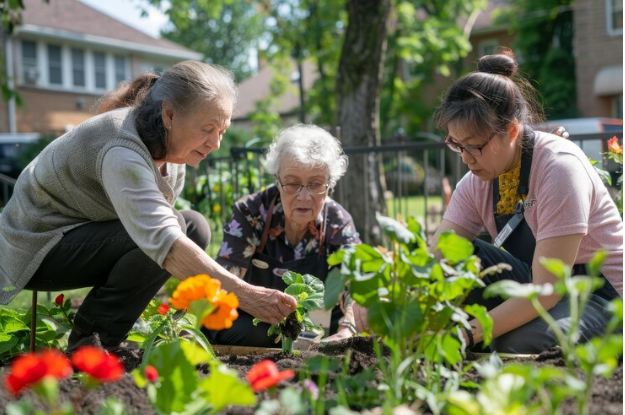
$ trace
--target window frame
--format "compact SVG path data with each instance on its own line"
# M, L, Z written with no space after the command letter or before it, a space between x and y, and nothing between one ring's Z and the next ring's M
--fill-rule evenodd
M623 13L623 9L621 4L621 10L616 10L613 3L618 0L605 0L606 10L606 24L607 34L614 37L623 35L623 27L618 28L614 27L614 23L613 18L615 13L620 13L622 17Z

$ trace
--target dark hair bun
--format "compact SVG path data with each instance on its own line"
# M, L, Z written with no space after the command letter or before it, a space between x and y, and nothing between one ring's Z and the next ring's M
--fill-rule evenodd
M492 55L485 55L479 59L477 65L480 72L503 75L508 77L512 77L516 74L518 67L513 53L509 50L503 50L501 53Z

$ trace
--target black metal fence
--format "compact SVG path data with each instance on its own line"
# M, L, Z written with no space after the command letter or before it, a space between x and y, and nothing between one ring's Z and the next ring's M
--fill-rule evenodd
M467 171L460 158L445 147L441 138L440 141L396 143L370 148L345 148L351 164L359 162L367 163L371 155L377 156L383 167L386 205L388 214L393 217L397 215L417 217L429 232L438 222L444 210L446 184L452 189ZM187 182L180 203L181 207L199 210L214 222L217 228L229 219L232 204L240 198L274 182L274 178L266 173L263 163L264 148L232 148L229 156L210 156L197 167L189 167L187 171ZM619 167L602 159L601 152L607 151L607 142L613 135L621 139L623 135L622 131L570 137L591 157L603 162L603 168L616 174ZM350 193L354 191L339 180L333 197L350 212ZM0 208L6 204L15 183L14 179L0 174ZM366 175L378 173L365 169ZM368 191L368 187L364 186L364 192ZM366 181L371 177L362 177Z

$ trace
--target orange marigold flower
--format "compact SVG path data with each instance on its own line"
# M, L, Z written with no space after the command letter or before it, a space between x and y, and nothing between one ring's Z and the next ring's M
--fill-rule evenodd
M617 154L623 154L623 146L619 145L618 138L615 136L608 141L608 147L609 151L610 151Z
M72 356L72 363L77 369L87 374L93 378L102 382L117 381L124 374L124 368L116 355L110 355L98 348L90 346L83 346L76 351Z
M231 328L234 320L238 319L238 314L237 309L239 305L238 299L233 292L222 296L212 304L215 304L216 309L202 320L202 324L207 328L211 330L222 330ZM226 291L221 290L223 294Z
M23 389L39 383L45 377L50 376L57 378L64 378L70 376L73 372L72 368L67 358L57 350L44 350L40 354L30 353L17 357L13 362L10 369L10 373L4 378L4 385L8 392L15 396L20 393Z
M169 300L173 307L180 310L189 308L189 304L193 301L203 299L208 299L209 302L217 294L221 287L220 281L211 278L205 274L200 274L186 279L180 283Z
M264 390L274 386L284 379L292 378L295 374L292 370L279 371L277 365L272 360L263 360L253 366L246 375L246 378L255 392Z
M169 309L169 305L163 303L158 307L157 312L162 315L166 315Z

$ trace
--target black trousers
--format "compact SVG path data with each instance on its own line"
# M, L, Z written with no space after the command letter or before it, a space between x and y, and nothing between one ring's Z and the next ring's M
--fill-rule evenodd
M119 220L101 222L92 222L74 229L67 233L56 246L52 249L25 288L30 290L51 291L60 291L88 287L93 287L78 310L75 319L74 328L70 336L70 345L84 337L97 332L104 346L115 346L125 339L129 331L151 300L171 275L163 269L138 248ZM183 231L192 240L204 250L210 241L210 229L205 219L200 213L193 211L174 211Z
M494 339L490 346L491 351L510 353L539 353L557 344L557 337L542 318L539 317ZM594 337L602 335L611 317L609 309L609 302L620 295L606 279L604 286L591 295L579 323L579 342L584 342ZM477 238L474 242L476 255L481 259L483 269L501 263L507 263L512 266L512 270L484 277L483 280L487 286L499 280L511 279L521 283L532 283L530 266L507 252ZM554 318L560 328L566 332L571 325L570 312L570 302L568 296L564 296L548 313ZM465 301L466 304L480 304L490 310L501 304L504 300L498 297L485 299L482 296L484 289L476 289L471 292ZM585 266L580 264L573 267L572 274L577 275L586 274ZM476 346L475 351L481 351L481 344Z

